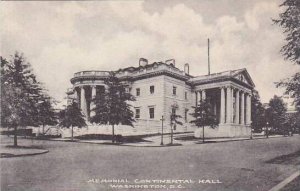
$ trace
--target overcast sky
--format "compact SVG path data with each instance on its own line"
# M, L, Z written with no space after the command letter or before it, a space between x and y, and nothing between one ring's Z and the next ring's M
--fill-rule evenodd
M282 2L278 0L194 0L173 0L171 1L115 1L61 2L1 2L0 10L1 20L1 55L7 58L16 51L23 52L28 61L32 64L35 73L49 91L50 95L62 102L67 88L71 87L70 79L74 73L83 70L115 70L123 67L138 66L138 59L142 57L147 58L149 62L162 61L173 58L176 60L176 66L182 70L185 63L189 63L192 75L207 75L207 38L211 38L211 73L234 69L246 68L250 74L261 96L263 102L267 102L275 94L281 95L281 91L275 87L274 82L292 75L300 67L284 61L279 51L284 43L284 36L281 29L272 23L272 18L276 18L281 11L278 6Z

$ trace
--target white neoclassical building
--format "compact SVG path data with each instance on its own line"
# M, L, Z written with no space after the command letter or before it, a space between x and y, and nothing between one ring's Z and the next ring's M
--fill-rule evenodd
M219 125L216 129L206 128L205 137L235 137L250 136L251 130L251 98L254 85L249 74L246 69L240 69L200 76L193 76L189 74L189 65L185 64L183 70L178 69L175 65L175 60L172 59L165 62L155 62L149 65L146 59L140 58L138 67L130 67L118 70L116 75L128 86L128 91L136 97L136 101L131 103L135 116L136 121L132 130L139 134L160 133L162 124L161 118L164 116L164 125L167 131L170 125L170 115L172 111L172 105L178 105L176 113L182 116L183 125L176 128L176 132L187 132L194 131L200 136L196 127L189 123L192 119L193 106L196 106L200 99L209 98L213 106L215 113L219 120ZM70 98L72 97L76 99L88 121L92 114L91 109L93 107L92 98L97 94L101 94L105 89L104 81L110 73L106 71L82 71L74 74L74 77L70 80L73 86L68 93Z

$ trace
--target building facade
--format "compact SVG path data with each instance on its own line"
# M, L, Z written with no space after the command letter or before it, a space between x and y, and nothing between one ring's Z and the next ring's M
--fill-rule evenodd
M182 132L195 131L197 137L201 131L189 122L193 119L190 114L194 111L193 106L197 105L201 99L208 98L213 106L215 114L219 121L219 126L214 129L206 128L205 137L235 137L250 136L251 132L251 98L254 84L246 69L235 70L201 76L193 76L189 74L189 65L185 64L183 70L178 69L175 65L175 60L172 59L165 62L155 62L149 65L146 59L140 58L138 67L129 67L116 71L116 75L122 82L126 84L130 93L135 96L136 100L131 103L135 116L136 121L134 131L139 131L141 134L156 133L161 131L162 121L163 116L163 122L166 127L170 126L170 118L172 110L182 116L183 125L176 128L176 132ZM74 77L70 80L73 86L68 93L70 98L76 99L87 119L92 115L91 108L93 107L92 98L106 90L104 81L110 73L106 71L82 71L74 74ZM176 106L176 111L173 110L174 106Z
M297 113L297 109L296 107L295 100L292 96L291 93L287 95L283 95L282 98L285 103L286 103L287 111L288 114Z

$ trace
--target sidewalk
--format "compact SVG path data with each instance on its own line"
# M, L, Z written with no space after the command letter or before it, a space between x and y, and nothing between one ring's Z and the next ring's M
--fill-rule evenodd
M163 136L163 145L161 145L161 135L153 136L148 137L144 138L145 142L127 143L122 143L118 144L118 143L113 144L110 140L83 140L75 139L72 141L80 143L100 144L115 145L122 146L143 147L159 147L170 146L170 135L168 134ZM238 138L207 138L205 139L205 143L202 142L202 139L184 140L175 140L176 138L181 137L193 136L193 133L185 133L183 134L174 134L173 137L173 146L182 146L199 144L219 143L223 142L238 141L261 139L266 139L266 137L264 136L254 136L253 139L250 139L250 137ZM50 139L53 141L66 141L68 142L72 140L68 138L69 139L63 138ZM268 137L270 138L283 137L282 135L272 135ZM293 136L297 136L299 135L295 135Z
M1 136L0 151L0 158L20 157L25 156L31 156L35 155L48 153L49 151L45 149L32 147L33 146L23 146L13 147L11 142L4 141L2 137Z
M150 142L130 143L125 143L121 145L134 146L138 146L157 147L161 146L161 135L157 136L153 136L148 138L143 139L148 141ZM184 146L186 145L203 144L202 140L201 138L193 140L174 140L179 137L193 136L193 133L188 133L186 134L174 134L173 140L173 144L176 145L180 145ZM259 136L257 137L253 137L253 139L249 138L251 137L235 138L206 138L204 144L213 143L225 142L236 141L250 140L257 139L262 139L267 138L263 136ZM164 135L163 141L164 145L165 146L169 144L170 142L170 135ZM282 137L284 137L281 135L272 135L274 136L269 136L269 138Z
M50 151L43 149L28 148L20 147L15 148L13 147L2 147L1 145L0 150L1 148L0 158L20 157L23 156L31 156L40 154L44 154Z
M192 137L194 133L184 133L180 134L173 134L173 145L170 145L170 136L171 135L167 134L163 136L163 145L161 145L161 135L146 137L144 142L126 143L112 143L111 140L82 140L74 138L73 141L69 138L59 138L45 139L51 141L58 141L69 142L80 143L95 144L110 145L120 146L143 147L156 147L179 146L184 146L200 144L204 144L218 143L236 141L254 140L257 139L268 139L264 136L255 136L251 140L250 137L240 138L206 138L204 143L203 143L201 138L199 139L193 138L184 140L179 140L178 138ZM9 145L1 142L0 149L1 147L1 158L6 157L28 156L33 155L46 153L49 151L44 149L36 148L19 148L7 147L4 145ZM284 137L281 135L272 135L268 138ZM300 136L295 134L294 136Z
M165 147L170 146L170 135L163 135L163 141L164 145L161 145L161 135L153 136L144 138L145 142L127 143L113 143L109 140L84 140L74 139L73 142L78 143L98 144L109 145L123 146L140 147ZM8 146L7 143L1 141L0 148L1 149L0 158L20 157L25 156L30 156L48 153L49 151L45 149L26 146L16 147ZM173 141L173 146L183 146L201 144L219 143L223 142L240 141L248 140L263 139L268 139L264 136L254 136L253 139L247 138L209 138L205 139L205 143L203 143L201 139L185 140L175 140L175 138L192 136L194 133L187 133L183 134L174 134ZM55 138L53 139L49 139L49 141L61 141L68 142L73 141L69 138ZM284 137L281 135L272 135L268 138ZM295 134L294 136L300 136Z

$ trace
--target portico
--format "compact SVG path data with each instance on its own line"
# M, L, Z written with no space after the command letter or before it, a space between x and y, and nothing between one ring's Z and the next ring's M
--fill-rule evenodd
M195 80L195 94L196 106L202 99L207 99L212 105L214 112L219 120L219 124L218 128L214 129L210 129L208 128L206 136L210 136L209 134L214 137L223 136L229 137L242 136L249 136L251 133L251 105L252 87L253 83L246 72L245 70L243 76L244 81L241 82L235 79L239 78L226 78L224 77L219 79L219 82L216 82L216 77L210 76L211 80L208 79L204 84L202 79L199 83ZM241 79L241 76L238 77Z
M74 74L74 76L71 80L73 87L68 93L69 96L73 95L72 99L75 99L83 113L87 121L89 121L90 117L94 114L92 110L95 106L94 102L92 100L98 95L102 94L105 90L105 86L104 80L109 76L109 72L105 71L81 71L83 72L78 72Z
M220 110L218 117L220 124L241 124L243 125L250 124L251 114L251 105L249 101L251 100L251 95L246 91L231 87L232 86L224 86L226 87L221 87L217 89L220 91L219 96L220 107L219 112ZM202 90L194 92L198 95L196 95L197 99L197 104L199 104L199 101L205 99L206 97L206 91L210 91L210 89L204 89ZM217 112L217 104L213 102L213 104L215 115ZM246 102L243 100L247 100Z
M92 101L96 96L97 95L101 94L105 90L105 86L103 85L90 85L84 84L86 85L79 85L73 88L76 93L76 100L82 111L82 112L87 119L88 120L93 115L93 111L92 110L95 106L94 102Z

